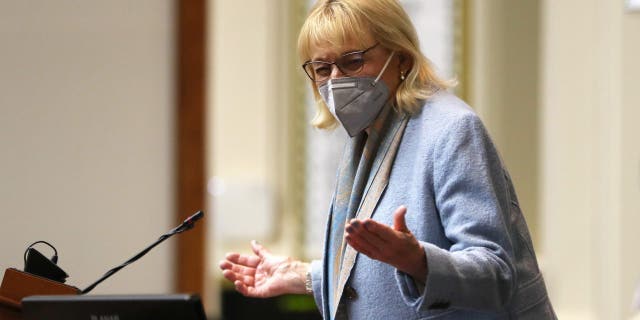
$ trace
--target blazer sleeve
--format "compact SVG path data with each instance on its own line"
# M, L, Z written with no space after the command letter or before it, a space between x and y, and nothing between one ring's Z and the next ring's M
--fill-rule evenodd
M445 235L451 243L450 248L444 249L428 242L421 242L426 254L428 271L424 288L416 286L412 276L396 271L396 280L405 302L419 311L452 307L490 311L498 311L508 303L515 286L515 272L512 260L513 252L508 226L509 202L503 167L497 152L479 118L473 112L468 112L447 123L441 131L433 150L433 189L436 205Z
M322 260L315 260L311 262L311 272L312 286L314 299L319 310L322 315L323 311L323 307L324 303L322 293L322 280L323 274L322 269L323 267Z

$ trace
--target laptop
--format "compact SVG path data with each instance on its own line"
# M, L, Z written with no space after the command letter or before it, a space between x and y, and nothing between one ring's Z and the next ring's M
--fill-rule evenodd
M69 295L31 296L22 299L22 311L23 319L32 320L136 320L172 320L176 319L185 320L207 320L201 302L199 295L181 294L171 295L87 295L83 296Z

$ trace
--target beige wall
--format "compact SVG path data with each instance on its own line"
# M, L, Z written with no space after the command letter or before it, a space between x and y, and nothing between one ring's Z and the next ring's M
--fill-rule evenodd
M538 179L539 167L538 160L539 66L539 3L535 1L520 1L497 0L493 1L472 1L469 6L469 43L467 55L469 57L468 74L469 83L464 84L468 89L469 102L484 121L511 175L525 216L532 233L534 244L538 246Z
M640 258L634 244L640 243L638 199L640 199L638 126L634 123L638 116L637 108L640 97L636 84L640 81L638 57L640 52L640 41L637 35L640 14L625 13L623 1L592 0L577 1L544 1L542 25L543 44L542 57L542 152L541 156L543 252L550 293L560 317L567 319L628 319L632 314L631 303L633 289L640 277Z
M640 284L640 256L638 248L640 241L640 128L638 124L640 118L640 91L637 86L640 81L640 38L638 34L640 30L640 12L622 14L621 23L622 30L621 61L621 112L619 120L622 124L620 156L621 164L620 176L621 180L620 187L621 204L620 235L619 241L622 246L618 249L620 256L621 274L622 311L627 308L627 299L634 290L639 290Z
M0 268L23 267L22 255L27 245L37 240L48 240L56 246L60 256L59 265L71 275L67 283L84 288L112 267L128 259L171 227L173 214L173 118L173 11L172 1L76 1L72 0L42 1L0 1L0 174ZM172 243L168 241L135 264L130 266L96 288L95 293L164 293L172 290ZM42 247L42 252L50 256L49 248Z
M640 92L636 89L640 79L640 39L637 34L640 26L640 13L625 13L623 1L592 0L586 1L550 1L513 1L470 2L470 101L484 120L501 152L514 178L518 193L525 207L552 300L560 319L628 319L633 313L631 305L633 291L640 280L640 257L635 246L640 242L640 234L636 231L640 224L640 127L635 123L639 118Z
M297 248L303 245L295 238L302 226L295 221L300 217L300 212L293 213L288 203L292 195L285 199L290 164L289 159L289 113L291 89L290 62L294 60L289 40L291 31L289 27L290 11L296 1L232 0L212 1L210 6L209 31L210 40L209 63L209 146L208 164L210 193L209 206L214 215L209 221L210 225L209 241L214 243L209 252L210 260L207 293L212 304L207 307L210 314L219 315L219 290L224 283L217 264L228 251L250 252L249 241L254 239L266 244L274 253L294 255Z

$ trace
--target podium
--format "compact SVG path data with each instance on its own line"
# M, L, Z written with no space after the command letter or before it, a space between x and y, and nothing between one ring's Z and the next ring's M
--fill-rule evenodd
M124 263L108 271L104 276L82 291L74 287L42 277L11 268L6 269L0 288L0 320L14 320L23 319L24 314L22 310L23 298L32 297L25 300L26 317L30 316L30 306L41 303L74 301L82 303L93 300L81 294L86 294L97 285L126 266L142 257L156 246L173 235L192 229L197 221L203 218L204 212L198 211L186 219L177 227L162 235L158 240ZM104 299L96 298L102 302L106 301L109 308L114 306L107 301L126 302L147 300L152 303L172 301L177 303L173 305L167 304L171 311L178 310L185 306L190 306L186 310L193 311L194 319L206 319L199 296L195 295L179 295L162 298L155 297L115 296ZM59 297L50 300L50 296ZM64 297L70 295L79 297Z
M8 268L5 271L0 288L0 320L18 320L22 319L21 310L21 302L24 297L35 295L77 295L81 292L78 288L18 270L14 268Z

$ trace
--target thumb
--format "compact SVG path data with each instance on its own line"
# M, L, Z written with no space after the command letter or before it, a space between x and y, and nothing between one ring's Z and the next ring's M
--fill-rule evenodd
M394 213L394 229L397 231L405 233L410 233L409 229L407 228L405 220L405 216L407 211L407 208L403 205L399 207L398 207Z
M266 257L265 256L270 254L270 252L263 246L255 240L252 240L251 243L252 249L255 254L262 258Z

